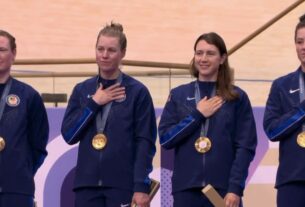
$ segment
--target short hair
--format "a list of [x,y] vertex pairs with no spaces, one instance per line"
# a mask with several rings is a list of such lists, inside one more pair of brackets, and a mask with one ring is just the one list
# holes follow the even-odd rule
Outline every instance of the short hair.
[[127,41],[126,36],[123,31],[123,26],[121,24],[112,22],[110,24],[106,24],[106,26],[100,30],[100,31],[98,35],[96,44],[96,46],[101,35],[105,36],[114,37],[118,37],[120,45],[121,50],[126,50],[127,45]]
[[299,18],[299,22],[296,26],[295,31],[295,40],[296,42],[297,31],[302,28],[305,28],[305,14],[304,14],[300,17]]
[[0,36],[6,37],[9,41],[10,47],[12,51],[16,50],[16,42],[15,37],[10,34],[9,32],[2,30],[0,30]]

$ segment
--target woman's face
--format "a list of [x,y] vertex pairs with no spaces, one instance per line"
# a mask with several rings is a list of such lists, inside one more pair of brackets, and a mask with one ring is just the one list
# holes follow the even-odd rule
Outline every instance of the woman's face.
[[122,51],[120,45],[119,38],[117,37],[105,36],[101,35],[98,40],[96,47],[96,60],[99,67],[101,73],[112,73],[118,70],[119,70],[119,66],[121,62],[121,61],[125,55],[125,50]]
[[220,64],[222,64],[225,60],[226,56],[221,56],[219,51],[218,49],[215,45],[207,43],[205,40],[200,40],[196,46],[194,57],[194,64],[196,69],[198,70],[199,74],[198,78],[202,81],[216,81]]
[[304,71],[305,69],[305,27],[298,29],[296,34],[296,38],[295,42],[297,55],[300,61]]

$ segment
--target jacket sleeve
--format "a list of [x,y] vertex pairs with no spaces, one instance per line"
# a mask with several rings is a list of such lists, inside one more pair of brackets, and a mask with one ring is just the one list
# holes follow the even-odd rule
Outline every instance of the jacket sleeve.
[[28,137],[32,152],[33,172],[35,175],[37,171],[44,161],[47,155],[46,145],[47,145],[49,133],[49,125],[46,110],[42,100],[40,96],[36,91],[33,96],[29,105],[30,109],[29,108],[28,134],[29,132]]
[[68,144],[74,144],[81,140],[82,136],[88,124],[95,116],[100,107],[100,106],[93,101],[92,98],[85,99],[82,95],[80,91],[81,85],[77,85],[73,90],[72,94],[69,101],[63,120],[61,129],[62,135],[65,140]]
[[238,106],[237,106],[235,114],[236,118],[235,128],[233,138],[233,146],[235,150],[235,158],[232,164],[230,175],[228,192],[232,192],[242,197],[245,186],[246,179],[248,175],[248,169],[250,164],[254,157],[257,144],[257,139],[256,126],[254,117],[251,105],[247,95],[244,93],[242,93],[239,98]]
[[156,120],[154,108],[153,104],[152,99],[147,89],[143,87],[137,98],[135,109],[135,130],[134,128],[135,135],[136,149],[134,169],[134,192],[140,192],[149,193],[150,184],[151,182],[148,176],[152,171],[153,168],[152,163],[156,150],[155,144],[157,131],[156,126]]
[[[182,140],[186,138],[200,128],[200,125],[205,121],[205,117],[196,109],[191,109],[182,104],[180,100],[177,99],[172,91],[169,96],[168,100],[164,108],[162,113],[161,118],[158,129],[159,133],[160,141],[161,146],[167,149],[175,148]],[[187,114],[181,119],[179,113]]]
[[305,116],[305,101],[301,102],[302,103],[297,104],[288,111],[283,111],[283,107],[282,99],[286,99],[289,97],[285,97],[285,94],[283,94],[279,85],[275,81],[272,85],[265,109],[263,125],[264,125],[264,129],[268,137],[272,141],[278,141],[285,137],[289,136],[293,132],[301,126]]

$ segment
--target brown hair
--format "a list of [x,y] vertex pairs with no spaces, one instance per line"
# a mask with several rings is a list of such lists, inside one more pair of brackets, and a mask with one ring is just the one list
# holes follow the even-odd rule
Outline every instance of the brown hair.
[[123,26],[121,24],[112,22],[111,21],[110,25],[108,24],[103,28],[101,29],[98,35],[96,45],[101,35],[106,36],[114,37],[118,37],[120,45],[121,50],[126,50],[127,44],[127,40],[125,34],[123,32]]
[[[218,74],[216,83],[216,87],[217,95],[219,95],[225,99],[226,100],[233,100],[239,97],[237,93],[233,90],[232,75],[229,65],[228,58],[226,58],[224,62],[224,63],[219,66]],[[194,45],[194,51],[196,51],[196,48],[199,41],[203,40],[207,42],[209,44],[211,44],[217,47],[219,51],[221,56],[226,55],[227,55],[227,51],[226,46],[224,41],[217,33],[213,32],[209,33],[205,33],[198,37]],[[199,73],[194,63],[194,57],[191,62],[190,72],[194,77],[198,78],[199,74]]]
[[296,42],[297,31],[302,28],[305,28],[305,14],[303,15],[299,18],[299,22],[296,26],[295,31],[295,39],[294,37],[295,41]]
[[3,30],[0,30],[0,36],[6,37],[9,41],[10,46],[11,50],[11,51],[15,51],[16,49],[16,42],[14,37],[9,33]]

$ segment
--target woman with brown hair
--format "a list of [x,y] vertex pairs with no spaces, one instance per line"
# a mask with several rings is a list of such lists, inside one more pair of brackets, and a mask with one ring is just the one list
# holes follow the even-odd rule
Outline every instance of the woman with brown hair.
[[175,160],[172,180],[174,203],[174,207],[186,206],[199,207],[213,206],[207,198],[201,193],[201,189],[209,184],[213,186],[224,199],[226,207],[235,207],[242,206],[241,198],[243,193],[250,163],[254,157],[257,140],[255,123],[251,105],[247,95],[244,91],[233,85],[228,60],[226,47],[222,38],[217,33],[206,33],[197,38],[194,47],[194,56],[191,63],[191,74],[197,79],[192,82],[172,89],[162,114],[159,127],[160,142],[163,148],[175,150]]

